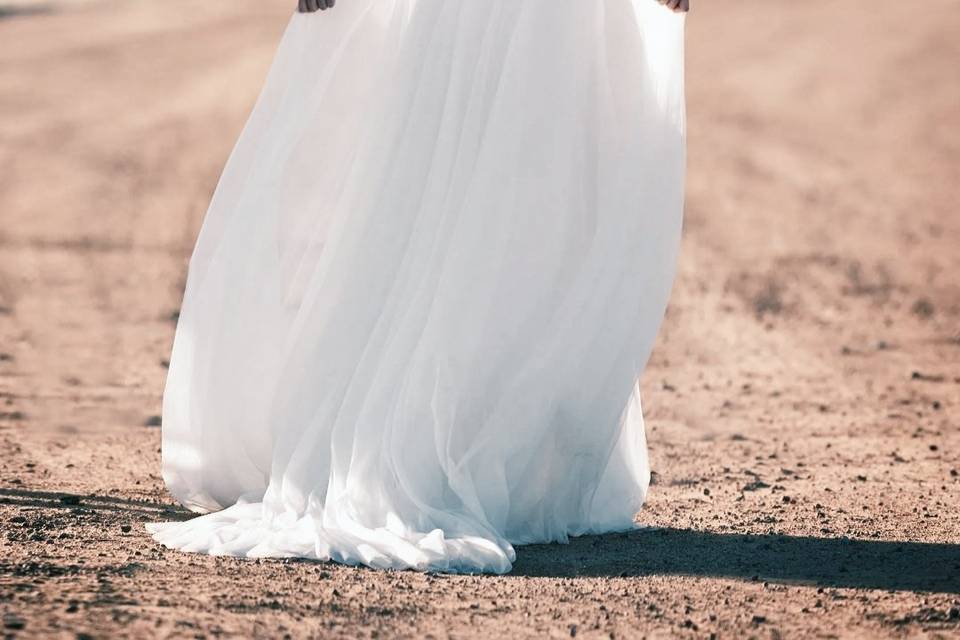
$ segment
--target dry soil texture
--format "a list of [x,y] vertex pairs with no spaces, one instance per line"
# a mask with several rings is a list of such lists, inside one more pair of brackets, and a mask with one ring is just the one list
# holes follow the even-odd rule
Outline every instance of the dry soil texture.
[[699,2],[689,24],[690,180],[684,251],[674,300],[644,384],[656,485],[639,519],[649,530],[521,549],[515,572],[503,577],[386,573],[322,564],[216,559],[163,551],[144,534],[143,522],[185,516],[166,496],[159,477],[159,401],[187,260],[206,202],[263,77],[294,0],[33,3],[0,4],[0,610],[4,634],[17,637],[401,636],[634,637],[960,637],[960,27],[958,0]]

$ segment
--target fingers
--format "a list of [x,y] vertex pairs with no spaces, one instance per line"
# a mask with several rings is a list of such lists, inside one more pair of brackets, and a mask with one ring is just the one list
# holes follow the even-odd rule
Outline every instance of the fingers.
[[331,8],[335,5],[336,0],[298,0],[298,11],[302,13],[305,12],[314,12],[319,10],[322,11]]
[[661,4],[672,10],[676,12],[685,12],[689,10],[689,0],[658,0]]

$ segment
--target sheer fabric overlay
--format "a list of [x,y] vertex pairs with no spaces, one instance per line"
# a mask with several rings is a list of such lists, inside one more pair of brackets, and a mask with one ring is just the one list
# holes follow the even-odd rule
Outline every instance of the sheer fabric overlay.
[[680,234],[684,175],[683,19],[652,0],[559,1],[555,0],[344,0],[330,11],[291,18],[264,90],[225,168],[192,256],[163,405],[163,477],[173,495],[202,518],[147,526],[158,541],[171,548],[218,555],[313,558],[380,568],[502,573],[511,569],[517,545],[630,528],[648,490],[649,472],[638,384],[669,298]]

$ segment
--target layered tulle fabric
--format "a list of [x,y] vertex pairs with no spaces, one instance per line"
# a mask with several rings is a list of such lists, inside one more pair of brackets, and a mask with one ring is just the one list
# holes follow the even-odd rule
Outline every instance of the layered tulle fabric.
[[680,232],[684,173],[683,19],[652,0],[343,0],[331,11],[292,17],[265,88],[225,170],[193,255],[164,398],[163,474],[170,491],[193,511],[213,513],[189,521],[150,526],[157,541],[181,550],[252,557],[302,557],[397,569],[506,572],[515,560],[514,544],[565,540],[568,536],[629,528],[644,499],[649,475],[637,380],[650,352],[670,292]]

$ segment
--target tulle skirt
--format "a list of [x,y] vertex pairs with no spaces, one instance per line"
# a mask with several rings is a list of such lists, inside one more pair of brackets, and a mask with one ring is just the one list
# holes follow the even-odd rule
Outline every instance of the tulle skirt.
[[684,172],[683,19],[652,0],[344,0],[331,11],[293,16],[259,100],[223,173],[192,257],[163,405],[163,476],[174,497],[203,517],[148,526],[158,542],[187,551],[250,557],[303,557],[383,568],[501,573],[511,569],[517,544],[566,540],[568,536],[631,528],[647,491],[649,471],[637,380],[649,355],[672,285],[681,226]]

